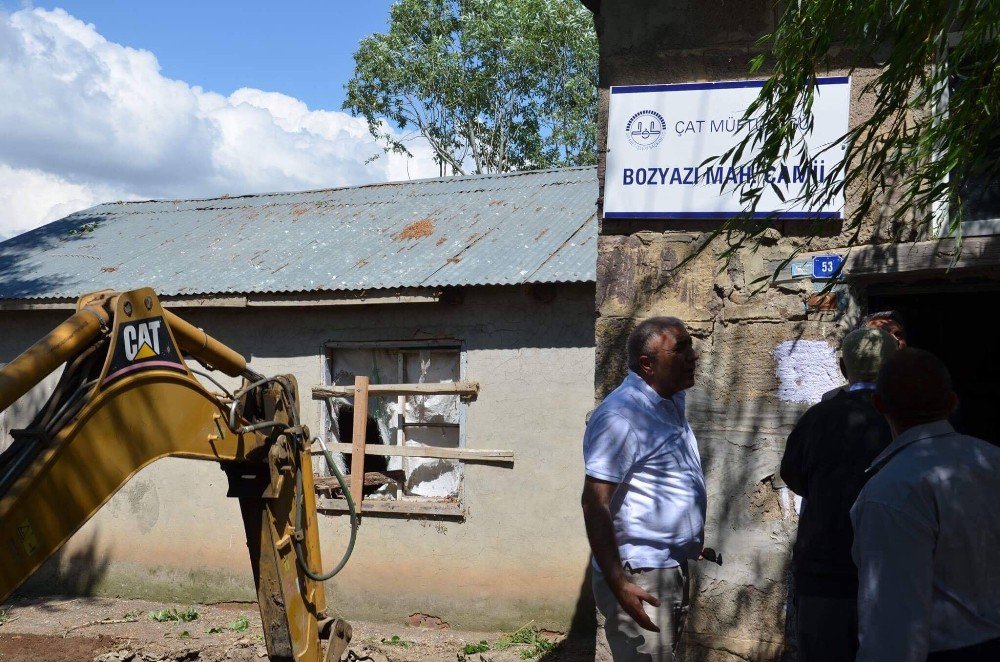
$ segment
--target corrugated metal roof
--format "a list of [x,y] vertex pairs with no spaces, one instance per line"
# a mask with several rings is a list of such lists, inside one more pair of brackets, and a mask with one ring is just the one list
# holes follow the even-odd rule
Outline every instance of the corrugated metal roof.
[[282,193],[198,200],[121,202],[101,204],[0,243],[0,299],[65,298],[100,289],[128,289],[148,284],[164,295],[349,291],[391,288],[595,281],[597,169],[585,167],[495,175],[444,178],[297,193]]

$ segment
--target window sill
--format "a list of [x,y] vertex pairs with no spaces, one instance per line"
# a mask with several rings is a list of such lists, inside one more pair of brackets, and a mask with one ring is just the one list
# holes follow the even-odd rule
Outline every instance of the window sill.
[[[396,501],[373,499],[365,499],[361,504],[360,512],[364,515],[395,515],[452,518],[464,520],[467,513],[461,503],[453,502],[406,500]],[[316,497],[317,510],[326,514],[342,514],[348,512],[346,499],[339,499]]]

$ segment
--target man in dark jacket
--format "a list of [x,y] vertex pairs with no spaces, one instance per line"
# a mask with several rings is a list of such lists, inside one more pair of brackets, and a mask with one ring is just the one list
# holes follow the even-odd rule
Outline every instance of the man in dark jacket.
[[793,555],[793,571],[797,617],[796,630],[800,662],[854,660],[857,647],[857,570],[851,558],[853,536],[849,511],[866,480],[865,470],[892,440],[887,422],[870,402],[881,363],[897,350],[897,341],[885,331],[873,328],[863,328],[848,334],[841,345],[842,366],[849,383],[842,391],[810,408],[802,417],[788,438],[780,470],[781,477],[791,490],[805,499]]

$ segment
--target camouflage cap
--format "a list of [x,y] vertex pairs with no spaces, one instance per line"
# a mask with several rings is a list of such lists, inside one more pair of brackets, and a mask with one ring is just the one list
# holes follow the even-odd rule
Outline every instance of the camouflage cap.
[[883,330],[875,328],[862,328],[849,333],[843,340],[841,347],[841,354],[847,379],[850,383],[863,382],[875,382],[882,363],[898,350],[898,343],[890,334]]

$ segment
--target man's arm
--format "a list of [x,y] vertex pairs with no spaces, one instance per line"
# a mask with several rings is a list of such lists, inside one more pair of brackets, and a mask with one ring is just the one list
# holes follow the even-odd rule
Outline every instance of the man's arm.
[[595,559],[603,574],[606,582],[622,607],[641,628],[656,632],[660,631],[643,609],[643,601],[659,608],[660,601],[640,587],[628,581],[623,570],[615,536],[609,504],[618,484],[586,476],[581,502],[588,539]]
[[928,656],[935,538],[934,528],[910,514],[884,504],[859,499],[852,512],[855,535],[853,555],[859,574],[858,612],[859,622],[859,643],[858,662],[881,662],[887,660],[903,662],[924,662]]

